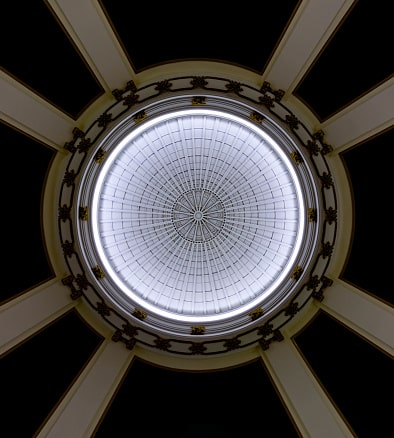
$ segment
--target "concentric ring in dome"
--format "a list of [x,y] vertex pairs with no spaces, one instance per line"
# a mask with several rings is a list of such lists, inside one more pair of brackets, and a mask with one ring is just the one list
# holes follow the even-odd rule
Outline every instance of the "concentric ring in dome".
[[275,141],[252,123],[222,111],[197,109],[180,111],[159,116],[134,129],[120,140],[104,163],[96,182],[93,200],[93,230],[95,243],[103,265],[124,296],[152,312],[177,320],[216,320],[239,313],[270,296],[289,273],[300,248],[305,220],[304,203],[297,176],[287,155]]

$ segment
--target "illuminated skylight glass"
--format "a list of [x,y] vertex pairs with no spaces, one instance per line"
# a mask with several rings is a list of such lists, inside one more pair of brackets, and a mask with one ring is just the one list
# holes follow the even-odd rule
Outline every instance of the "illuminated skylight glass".
[[301,190],[293,165],[284,151],[270,136],[252,122],[222,111],[194,109],[174,112],[155,117],[124,135],[105,161],[95,183],[92,211],[92,225],[95,244],[104,269],[116,284],[125,300],[129,299],[151,312],[180,321],[204,321],[217,320],[243,312],[274,293],[278,286],[294,267],[294,261],[300,249],[305,223],[305,208]]

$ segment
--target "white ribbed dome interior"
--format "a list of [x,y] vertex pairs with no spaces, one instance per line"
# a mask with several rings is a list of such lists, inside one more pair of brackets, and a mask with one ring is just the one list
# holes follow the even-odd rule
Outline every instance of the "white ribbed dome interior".
[[303,219],[302,200],[296,177],[289,162],[277,144],[261,130],[239,118],[215,111],[184,111],[159,117],[126,135],[114,149],[103,167],[97,182],[93,205],[95,238],[104,266],[125,295],[158,313],[167,312],[186,317],[221,317],[270,294],[289,271],[292,260],[297,254]]

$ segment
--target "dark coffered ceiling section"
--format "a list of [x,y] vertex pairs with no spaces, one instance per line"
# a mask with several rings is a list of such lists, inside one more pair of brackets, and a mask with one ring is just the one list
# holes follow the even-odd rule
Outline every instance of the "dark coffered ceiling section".
[[1,390],[3,402],[1,420],[2,433],[9,436],[32,437],[46,418],[60,401],[63,395],[72,384],[100,344],[102,338],[85,324],[76,311],[70,311],[33,336],[0,360],[0,370],[2,378]]
[[[87,106],[103,92],[97,80],[59,22],[46,1],[37,0],[4,2],[1,7],[1,13],[2,17],[0,29],[1,40],[7,43],[2,44],[1,59],[1,67],[18,80],[34,90],[40,95],[74,118],[78,116]],[[13,44],[7,44],[11,39]]]
[[[95,436],[104,438],[114,434],[120,434],[127,428],[130,421],[129,413],[131,410],[136,418],[141,418],[149,410],[156,419],[148,425],[135,423],[134,433],[149,436],[169,435],[179,438],[184,436],[217,438],[217,436],[230,437],[237,437],[256,433],[256,424],[250,418],[260,419],[263,423],[265,418],[275,423],[277,436],[298,437],[299,433],[282,405],[274,388],[260,361],[255,361],[243,366],[215,372],[197,372],[191,373],[156,367],[136,359],[130,368],[103,421],[97,429]],[[170,421],[174,413],[180,422],[187,422],[190,429],[186,432],[178,429],[175,421]],[[216,425],[213,431],[202,429],[204,423]],[[157,396],[152,404],[152,389]],[[260,397],[264,399],[263,405],[257,401]]]
[[[394,390],[393,379],[386,380],[386,378],[393,370],[393,362],[389,357],[375,348],[359,336],[345,327],[335,319],[324,312],[320,312],[307,328],[295,337],[295,341],[313,371],[320,380],[332,399],[337,405],[353,429],[357,437],[385,436],[392,427],[392,410],[390,405],[387,401]],[[369,400],[375,401],[371,404]]]
[[[390,436],[394,337],[394,291],[391,278],[393,248],[391,210],[394,139],[394,93],[391,2],[381,0],[293,0],[237,4],[160,4],[97,0],[17,0],[1,4],[0,101],[0,145],[2,153],[3,249],[2,288],[0,294],[0,364],[2,400],[1,437],[74,438],[168,435],[177,438],[237,438],[247,436],[270,436],[310,438],[364,438]],[[225,329],[199,320],[182,333],[184,313],[172,326],[161,320],[155,325],[151,302],[121,310],[112,305],[112,296],[92,292],[91,286],[108,282],[91,235],[82,233],[93,223],[94,186],[82,183],[105,166],[105,141],[114,138],[109,131],[128,116],[129,130],[151,123],[153,111],[166,111],[173,96],[196,112],[208,105],[219,88],[232,116],[247,107],[240,119],[259,131],[271,123],[278,139],[289,138],[290,148],[282,150],[291,171],[312,175],[305,185],[288,196],[305,196],[302,215],[309,240],[300,240],[302,247],[315,247],[305,265],[316,263],[307,274],[298,263],[285,280],[297,286],[274,317],[259,305],[238,317],[244,322],[239,332],[236,317]],[[170,172],[159,167],[160,177],[152,171],[162,157],[156,150],[162,134],[153,127],[144,150],[150,169],[136,172],[147,185],[135,183],[140,209],[149,208],[149,201],[161,206],[169,191],[157,191],[161,198],[154,198],[155,181],[165,181]],[[198,147],[190,148],[192,159],[183,174],[193,174],[199,163],[209,163],[199,174],[215,169],[219,181],[229,184],[231,169],[237,165],[233,152],[250,164],[258,153],[245,153],[246,142],[215,163],[214,146],[200,161]],[[224,203],[220,200],[209,207],[224,230],[251,235],[266,227],[265,221],[246,226],[241,220],[231,227]],[[195,293],[199,292],[199,273],[208,259],[184,259]],[[172,227],[192,248],[214,245],[214,239],[196,241],[181,229],[171,209]],[[220,256],[210,258],[211,268],[206,277],[214,280]],[[249,252],[241,238],[233,245],[242,257]],[[143,253],[151,268],[161,274],[154,262],[155,252]],[[239,278],[246,291],[255,271]],[[177,123],[195,127],[196,114]],[[229,279],[239,276],[233,264],[226,267]],[[283,200],[289,193],[281,185],[274,195]],[[260,245],[255,243],[253,257],[258,270]],[[188,189],[178,200],[197,201]],[[167,154],[182,164],[182,150]],[[259,169],[251,186],[257,192],[257,177],[266,178]],[[286,205],[277,216],[293,218]],[[239,171],[239,180],[247,187],[248,176]],[[231,136],[236,122],[232,120],[225,134]],[[283,233],[281,251],[286,247],[289,234]],[[223,303],[228,286],[223,274]],[[216,134],[219,139],[224,122],[219,122]],[[121,193],[123,181],[120,176],[116,192]],[[126,154],[118,160],[119,168],[126,162]],[[113,282],[115,295],[123,286]],[[204,118],[207,127],[216,114]],[[141,232],[141,240],[156,240]],[[181,272],[166,275],[179,280]],[[96,215],[107,220],[105,209]],[[185,95],[171,93],[177,86]],[[149,93],[157,96],[151,107]],[[207,190],[204,199],[215,199]],[[246,205],[254,205],[252,193]],[[130,253],[136,246],[128,241]]]
[[4,255],[7,259],[7,269],[3,279],[0,297],[0,301],[4,301],[15,295],[46,281],[54,275],[47,257],[45,244],[43,237],[41,222],[42,210],[42,195],[47,173],[55,152],[45,145],[4,123],[0,123],[0,146],[4,163],[15,163],[19,156],[20,162],[17,167],[13,169],[5,165],[1,174],[3,192],[2,196],[3,208],[8,211],[3,220],[8,229],[16,231],[4,233],[2,239],[2,247]]
[[357,145],[342,154],[351,180],[355,210],[354,236],[348,262],[342,274],[343,278],[359,287],[372,293],[384,300],[394,304],[394,297],[392,284],[389,276],[383,274],[390,271],[392,264],[389,258],[373,256],[378,254],[382,254],[386,251],[388,240],[382,231],[389,228],[391,221],[389,214],[379,213],[381,206],[385,205],[392,183],[392,165],[394,158],[394,129],[392,128]]
[[385,42],[392,40],[392,18],[391,5],[383,0],[374,1],[366,0],[357,0],[354,4],[337,29],[334,33],[294,92],[314,111],[321,120],[325,120],[338,111],[392,76],[394,71],[394,59]]
[[[99,0],[109,19],[135,70],[139,71],[162,63],[183,60],[195,60],[210,59],[240,65],[261,73],[274,51],[291,18],[297,9],[300,0],[286,0],[279,2],[260,2],[234,8],[228,4],[217,2],[199,6],[195,5],[192,12],[182,3],[174,4],[158,3],[153,7],[148,3],[115,2],[110,0]],[[148,21],[137,19],[143,16],[149,17]]]

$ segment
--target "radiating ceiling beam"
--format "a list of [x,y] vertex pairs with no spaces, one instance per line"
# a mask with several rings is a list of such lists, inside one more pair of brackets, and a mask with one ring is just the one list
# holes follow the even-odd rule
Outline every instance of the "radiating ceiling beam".
[[134,354],[122,344],[107,340],[100,347],[94,356],[43,427],[36,438],[81,437],[91,437],[118,385],[129,366]]
[[103,87],[108,91],[123,87],[129,81],[134,78],[134,73],[119,43],[118,44],[110,26],[107,21],[105,15],[99,7],[97,3],[90,0],[49,0],[49,3],[59,18],[81,52]]
[[71,301],[68,289],[56,279],[48,282],[4,304],[0,308],[0,355],[8,351],[33,334],[70,309],[75,306],[75,301]]
[[393,308],[372,296],[341,280],[335,280],[334,284],[328,289],[324,300],[318,305],[324,310],[343,322],[353,330],[394,357],[394,312]]
[[265,72],[265,80],[272,83],[274,89],[282,89],[289,93],[294,89],[328,39],[335,28],[351,6],[354,0],[310,0],[302,2]]
[[284,401],[303,437],[310,437],[329,438],[352,437],[354,436],[333,406],[331,402],[311,372],[305,365],[305,361],[290,340],[286,339],[284,341],[274,344],[266,351],[262,352],[262,357]]
[[58,150],[63,148],[66,139],[70,138],[72,131],[75,126],[75,121],[20,83],[0,70],[0,118],[6,122],[50,146]]
[[321,128],[325,132],[327,140],[337,152],[342,152],[357,143],[391,126],[394,126],[394,77],[393,77],[356,101],[343,110],[332,117],[322,124]]

